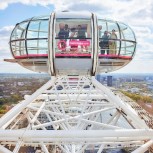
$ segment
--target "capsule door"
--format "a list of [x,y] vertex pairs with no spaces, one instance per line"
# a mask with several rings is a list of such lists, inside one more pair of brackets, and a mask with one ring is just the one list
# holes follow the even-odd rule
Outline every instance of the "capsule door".
[[78,14],[74,13],[65,12],[61,13],[55,14],[54,25],[53,47],[54,57],[54,68],[56,75],[79,75],[83,74],[83,75],[92,73],[91,72],[92,66],[92,62],[93,42],[92,37],[93,27],[92,14],[90,13],[81,16],[81,18]]

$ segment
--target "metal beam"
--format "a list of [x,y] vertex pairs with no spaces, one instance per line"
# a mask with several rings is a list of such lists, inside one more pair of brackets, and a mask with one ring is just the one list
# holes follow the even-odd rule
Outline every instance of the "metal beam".
[[102,153],[102,152],[104,148],[105,144],[102,144],[99,149],[97,153]]
[[51,77],[53,78],[50,80],[44,85],[29,97],[25,100],[24,100],[20,103],[13,107],[10,111],[0,118],[0,128],[4,129],[3,128],[5,127],[6,128],[5,124],[9,125],[12,121],[12,117],[16,116],[29,104],[39,96],[43,91],[47,89],[53,85],[55,81],[55,77]]
[[16,141],[18,138],[22,138],[23,141],[29,141],[33,139],[46,138],[46,141],[48,138],[48,140],[52,138],[57,139],[58,139],[61,141],[64,139],[68,139],[74,141],[78,138],[78,139],[82,139],[82,142],[86,137],[86,139],[90,138],[89,139],[95,138],[93,139],[105,138],[113,138],[118,139],[123,138],[129,138],[134,140],[138,139],[138,140],[143,138],[146,139],[151,139],[153,136],[153,129],[120,129],[118,130],[68,130],[70,131],[64,130],[57,131],[53,130],[25,130],[0,130],[0,140],[7,140],[11,139]]
[[148,150],[151,145],[153,145],[153,139],[147,142],[143,145],[138,148],[134,151],[131,153],[143,153]]
[[0,145],[0,152],[3,153],[14,153],[12,152],[6,148],[4,146]]
[[144,120],[141,120],[134,110],[126,103],[125,103],[118,97],[114,95],[112,91],[101,84],[94,78],[96,77],[92,77],[92,82],[94,85],[108,96],[108,100],[115,103],[113,104],[116,105],[117,108],[120,107],[120,109],[124,110],[124,111],[127,115],[128,119],[129,117],[130,119],[136,128],[144,128],[148,129],[148,127],[145,123]]
[[[77,119],[82,115],[80,115],[73,117],[69,117],[65,119],[61,119],[56,121],[46,123],[34,126],[33,125],[33,129],[35,129],[48,126],[55,124],[61,123],[67,121],[65,120],[70,120]],[[99,110],[97,110],[89,113],[85,113],[81,116],[83,117],[98,113],[103,112],[114,109],[114,107],[109,107],[111,108],[107,108]]]

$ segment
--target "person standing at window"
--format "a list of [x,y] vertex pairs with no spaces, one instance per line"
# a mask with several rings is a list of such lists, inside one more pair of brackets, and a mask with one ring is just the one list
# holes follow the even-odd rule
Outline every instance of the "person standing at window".
[[76,33],[76,29],[74,28],[71,29],[70,37],[70,41],[75,43],[73,44],[75,45],[71,45],[70,51],[77,51],[78,47],[77,43],[75,46],[76,39],[75,38]]
[[113,28],[111,35],[110,33],[110,37],[109,40],[110,38],[109,43],[109,53],[112,54],[116,55],[117,51],[117,41],[116,43],[117,36],[114,29]]
[[[78,25],[78,28],[77,37],[79,40],[80,41],[83,43],[83,41],[86,41],[85,37],[86,38],[85,32],[86,34],[86,30],[84,28],[83,29],[81,25]],[[86,45],[85,47],[84,43],[82,46],[81,44],[81,52],[88,50],[87,47]]]
[[98,27],[99,32],[98,30],[99,34],[99,38],[101,38],[102,32],[102,26],[100,24]]
[[[60,30],[58,34],[58,39],[59,37],[60,41],[58,45],[58,47],[59,49],[64,51],[66,48],[66,38],[65,40],[66,36],[68,39],[69,33],[69,32],[65,30],[65,25],[64,24],[60,24]],[[66,28],[67,28],[67,27],[66,26]]]
[[86,32],[85,29],[83,29],[81,25],[78,25],[78,29],[77,38],[80,38],[78,39],[82,38],[81,39],[86,38],[85,33]]
[[103,36],[102,37],[102,42],[101,40],[99,44],[101,49],[101,54],[105,54],[105,50],[106,50],[108,55],[109,53],[109,38],[108,31],[105,31]]
[[69,32],[70,32],[69,28],[67,24],[65,24],[65,29],[64,27],[65,34],[65,38],[69,38]]

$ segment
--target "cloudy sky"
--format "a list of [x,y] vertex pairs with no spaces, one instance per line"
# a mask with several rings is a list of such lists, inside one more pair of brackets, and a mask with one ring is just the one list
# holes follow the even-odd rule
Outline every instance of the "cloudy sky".
[[15,24],[34,16],[47,15],[54,11],[70,10],[77,11],[81,11],[85,10],[94,12],[102,18],[107,18],[123,22],[129,25],[134,31],[136,35],[138,44],[137,45],[137,51],[133,61],[125,67],[117,71],[123,73],[153,73],[153,0],[104,0],[82,0],[78,1],[68,0],[0,0],[0,60],[0,73],[8,72],[11,73],[27,73],[31,72],[15,64],[7,63],[2,60],[5,59],[12,58],[8,44],[9,40],[10,34]]

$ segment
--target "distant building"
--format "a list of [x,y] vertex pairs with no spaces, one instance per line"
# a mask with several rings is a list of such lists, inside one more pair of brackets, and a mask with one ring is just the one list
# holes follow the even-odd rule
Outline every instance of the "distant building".
[[101,75],[99,74],[97,75],[96,76],[97,81],[101,82]]
[[141,90],[138,88],[131,88],[130,91],[132,93],[137,93]]
[[24,84],[24,82],[18,82],[18,84],[17,82],[18,86],[23,86]]
[[112,76],[107,76],[107,86],[112,87]]
[[18,92],[22,94],[20,95],[30,95],[31,93],[31,91],[29,90],[23,90],[25,91],[20,91]]

